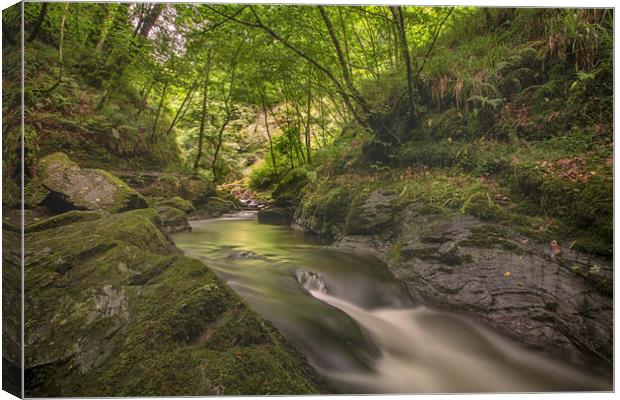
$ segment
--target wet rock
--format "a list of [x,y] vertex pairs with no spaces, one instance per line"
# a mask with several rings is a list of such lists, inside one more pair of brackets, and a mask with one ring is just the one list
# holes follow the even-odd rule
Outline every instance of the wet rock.
[[227,258],[232,259],[266,259],[266,257],[259,255],[254,252],[250,251],[241,251],[231,250],[229,256],[228,254]]
[[106,212],[102,211],[83,211],[74,210],[40,220],[39,220],[29,225],[25,228],[26,233],[41,231],[56,228],[61,226],[78,222],[100,219],[106,215]]
[[269,207],[258,210],[258,219],[259,223],[269,224],[276,225],[289,225],[293,219],[294,209],[287,207]]
[[184,199],[178,196],[174,196],[170,198],[163,198],[157,197],[149,199],[149,204],[157,206],[164,206],[173,207],[177,209],[181,210],[186,213],[190,213],[194,211],[195,207],[191,201]]
[[223,216],[225,214],[231,213],[237,210],[237,200],[233,197],[224,196],[220,197],[212,196],[204,203],[196,206],[196,210],[191,214],[191,218],[194,219],[215,218]]
[[387,226],[391,224],[395,215],[391,202],[399,196],[392,194],[385,194],[378,190],[370,194],[370,196],[362,201],[358,200],[354,202],[348,213],[345,230],[347,235],[364,234],[372,234],[380,231]]
[[[259,317],[203,263],[183,256],[160,230],[162,222],[156,210],[150,208],[119,213],[76,211],[53,217],[26,233],[25,266],[25,395],[33,397],[82,397],[167,395],[264,394],[270,393],[293,394],[334,391],[270,324]],[[269,385],[265,387],[265,377],[269,378]]]
[[159,174],[152,183],[139,188],[140,192],[147,196],[154,196],[167,198],[177,196],[183,199],[191,201],[195,207],[206,203],[209,199],[216,194],[216,189],[213,183],[199,176],[188,176],[176,174]]
[[63,153],[55,153],[41,159],[38,164],[36,181],[33,185],[39,185],[40,189],[31,189],[32,192],[39,193],[33,197],[40,204],[45,206],[54,212],[59,213],[74,209],[81,210],[103,210],[115,213],[147,207],[146,202],[142,196],[118,178],[106,171],[98,169],[85,169],[81,168],[67,156]]
[[192,230],[188,222],[187,215],[185,212],[177,208],[168,206],[160,206],[156,208],[161,220],[161,226],[163,231],[169,234],[180,232],[188,232]]
[[[595,355],[610,362],[612,355],[613,332],[612,267],[610,261],[577,253],[564,246],[561,254],[555,257],[548,255],[549,243],[536,243],[516,233],[506,226],[484,222],[474,217],[430,212],[427,207],[411,204],[400,209],[393,205],[393,197],[375,193],[364,201],[350,206],[345,232],[330,246],[357,253],[374,255],[385,261],[394,275],[406,284],[415,299],[451,310],[460,310],[527,344],[582,358],[584,354]],[[314,227],[306,223],[321,216],[308,214],[294,222],[298,228],[311,231]]]
[[[611,356],[612,340],[611,332],[612,310],[611,298],[594,288],[591,283],[577,276],[563,262],[545,255],[545,244],[531,244],[505,227],[482,223],[471,217],[439,215],[429,217],[413,212],[406,212],[402,215],[401,232],[397,241],[411,245],[424,243],[424,252],[404,253],[397,259],[386,260],[391,270],[407,284],[412,291],[431,302],[453,309],[459,309],[470,313],[523,342],[536,346],[597,354],[609,360]],[[594,263],[592,259],[584,259],[573,263]],[[587,312],[580,312],[584,303],[589,305]]]

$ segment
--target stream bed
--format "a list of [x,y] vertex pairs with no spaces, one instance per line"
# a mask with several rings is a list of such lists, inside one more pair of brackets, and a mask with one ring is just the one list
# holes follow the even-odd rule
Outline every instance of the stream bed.
[[255,213],[248,212],[215,219],[190,222],[193,231],[172,235],[176,245],[189,256],[202,259],[260,314],[275,325],[308,359],[315,368],[343,393],[393,393],[520,392],[595,390],[611,390],[611,381],[533,351],[528,350],[464,316],[432,309],[415,303],[406,288],[393,277],[382,262],[371,257],[356,255],[329,249],[302,233],[285,226],[258,224]]

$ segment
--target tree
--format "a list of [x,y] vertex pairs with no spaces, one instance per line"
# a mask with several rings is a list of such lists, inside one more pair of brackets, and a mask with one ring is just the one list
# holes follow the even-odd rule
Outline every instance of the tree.
[[395,25],[397,29],[403,62],[406,72],[406,74],[408,93],[410,125],[414,123],[415,114],[415,110],[413,90],[413,80],[411,62],[406,36],[402,7],[396,6],[390,6]]
[[202,110],[200,124],[199,138],[198,143],[197,153],[193,167],[194,170],[197,171],[199,167],[202,156],[203,150],[203,146],[205,134],[205,128],[207,112],[208,86],[209,88],[209,76],[211,71],[211,67],[213,50],[210,46],[207,52],[207,59],[205,64],[204,75],[203,91]]
[[268,136],[269,146],[271,158],[275,176],[278,181],[277,163],[274,151],[272,138],[270,133],[267,113],[267,109],[263,93],[261,91],[261,99],[263,115],[266,129],[266,132]]

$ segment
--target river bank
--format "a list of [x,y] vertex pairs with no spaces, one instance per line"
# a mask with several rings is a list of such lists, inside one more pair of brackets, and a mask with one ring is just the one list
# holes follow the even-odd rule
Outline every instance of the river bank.
[[333,393],[333,388],[311,368],[305,359],[272,325],[257,314],[202,262],[184,256],[167,235],[174,224],[165,218],[172,209],[186,219],[184,207],[193,204],[188,200],[145,197],[107,171],[82,168],[62,153],[55,153],[39,161],[36,175],[30,182],[29,219],[25,228],[25,386],[27,396],[112,396]]
[[260,314],[269,320],[304,354],[316,369],[343,393],[381,393],[542,391],[557,390],[610,390],[611,375],[599,364],[575,365],[565,356],[540,349],[532,351],[458,310],[444,311],[411,296],[410,289],[395,278],[383,262],[372,255],[346,252],[332,246],[325,247],[315,237],[282,225],[259,224],[254,214],[229,214],[221,218],[191,222],[192,231],[173,235],[173,239],[187,255],[203,260]]
[[[577,252],[564,246],[560,254],[554,255],[550,246],[505,224],[456,213],[442,212],[421,202],[403,200],[404,190],[384,189],[360,190],[359,186],[323,182],[308,185],[293,218],[293,226],[297,229],[314,233],[330,241],[332,247],[360,254],[371,254],[383,260],[395,277],[405,283],[416,300],[448,310],[459,310],[480,320],[518,341],[536,347],[571,355],[576,363],[595,357],[611,365],[613,336],[612,318],[613,304],[611,295],[612,267],[610,260]],[[381,181],[383,186],[389,186],[388,181]]]

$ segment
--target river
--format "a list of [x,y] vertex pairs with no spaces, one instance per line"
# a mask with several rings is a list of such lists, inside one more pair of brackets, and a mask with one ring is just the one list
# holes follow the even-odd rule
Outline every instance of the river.
[[308,359],[314,367],[344,393],[398,393],[515,392],[594,390],[611,390],[611,379],[599,377],[523,347],[460,315],[431,309],[415,303],[406,288],[392,276],[385,265],[378,260],[329,249],[307,236],[288,227],[259,224],[251,212],[216,219],[191,222],[192,232],[173,234],[174,241],[188,256],[202,259],[260,314],[274,324]]

